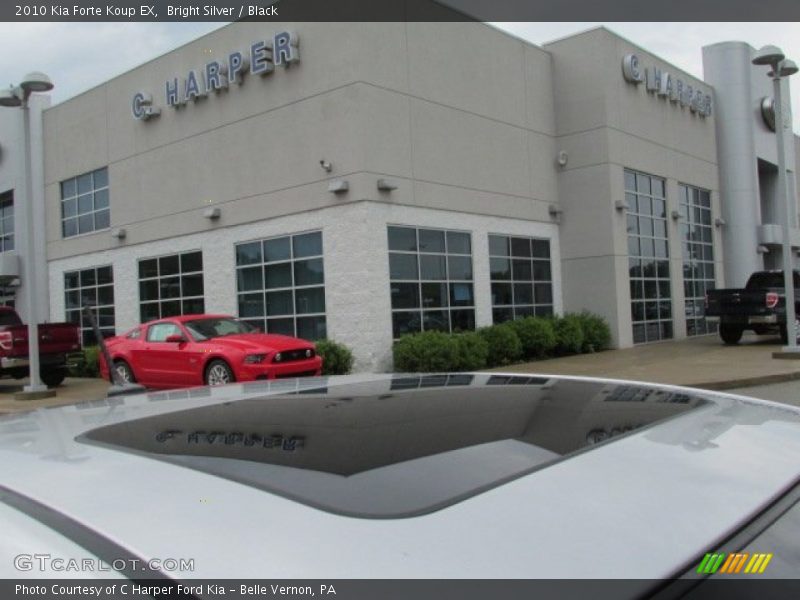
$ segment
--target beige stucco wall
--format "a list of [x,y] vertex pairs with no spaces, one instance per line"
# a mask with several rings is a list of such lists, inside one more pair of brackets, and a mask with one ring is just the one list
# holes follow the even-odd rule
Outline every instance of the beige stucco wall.
[[[712,94],[710,87],[602,28],[538,48],[481,23],[310,23],[278,25],[236,22],[44,112],[47,253],[53,267],[123,248],[125,260],[151,254],[150,245],[179,237],[208,234],[208,241],[235,242],[234,229],[253,223],[273,232],[267,221],[311,213],[346,217],[336,206],[363,201],[412,209],[435,209],[440,214],[485,216],[519,222],[515,235],[534,235],[541,223],[552,227],[551,204],[562,208],[558,236],[564,310],[592,309],[609,319],[617,346],[632,344],[625,214],[613,205],[624,197],[624,168],[642,171],[667,179],[668,213],[677,209],[679,182],[711,190],[715,217],[720,212],[714,117],[702,118],[623,79],[620,64],[625,54],[637,53],[643,66],[657,66]],[[236,50],[245,52],[252,41],[268,39],[283,28],[298,32],[301,62],[265,77],[247,75],[244,83],[177,110],[165,106],[164,82]],[[104,231],[62,240],[58,182],[105,165],[109,167],[112,228],[125,227],[128,236],[122,242]],[[668,219],[675,337],[685,335],[679,223]],[[129,112],[133,93],[150,91],[163,115],[148,122],[134,120]],[[326,191],[331,179],[347,179],[350,191],[338,195]],[[376,190],[377,178],[392,178],[399,188],[389,193]],[[202,217],[208,206],[219,206],[222,216],[216,223]],[[319,167],[321,158],[334,164],[330,174]],[[560,150],[568,154],[563,168],[555,160]],[[447,219],[437,218],[428,225],[443,227]],[[722,250],[716,239],[715,256],[721,260]],[[481,283],[475,294],[488,292]]]
[[[371,200],[552,223],[547,207],[557,200],[557,176],[553,161],[554,116],[550,54],[480,23],[306,23],[283,26],[236,22],[55,107],[45,113],[47,221],[48,258],[55,259],[152,241],[362,200]],[[298,33],[301,62],[263,77],[248,75],[243,83],[177,110],[165,106],[164,82],[236,50],[245,52],[252,41],[267,39],[284,28]],[[111,228],[126,227],[127,239],[121,243],[105,231],[63,240],[60,229],[59,181],[107,165],[110,173]],[[149,91],[162,111],[161,117],[144,122],[131,118],[131,98],[136,91]],[[349,193],[336,195],[327,192],[328,180],[340,178],[350,182]],[[393,177],[400,187],[390,194],[377,192],[377,178]],[[210,204],[222,208],[222,219],[214,226],[201,214]],[[319,167],[321,158],[334,164],[330,175]]]
[[[719,194],[714,117],[702,118],[666,99],[647,92],[644,83],[637,85],[625,82],[622,72],[622,58],[628,54],[637,54],[642,68],[655,65],[708,94],[713,92],[708,85],[682,72],[648,52],[601,28],[545,45],[553,55],[554,95],[556,103],[557,151],[567,151],[569,161],[559,174],[559,196],[563,210],[561,232],[564,308],[568,311],[591,309],[604,315],[611,323],[615,344],[625,347],[632,344],[626,222],[625,212],[615,208],[615,202],[624,199],[624,169],[629,168],[665,178],[667,182],[667,213],[678,209],[678,182],[711,190],[714,215],[719,215]],[[678,222],[668,217],[668,227],[674,330],[677,338],[685,335],[681,248]],[[719,240],[715,238],[715,259],[723,257]]]

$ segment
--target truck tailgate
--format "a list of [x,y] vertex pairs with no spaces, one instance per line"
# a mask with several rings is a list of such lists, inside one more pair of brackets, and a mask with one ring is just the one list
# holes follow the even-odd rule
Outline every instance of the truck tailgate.
[[744,289],[730,289],[721,289],[709,290],[707,294],[707,304],[705,312],[705,316],[741,316],[767,314],[772,314],[773,310],[766,306],[766,291],[748,291]]
[[[70,323],[52,323],[38,325],[39,339],[39,355],[68,353],[80,349],[79,335],[77,326]],[[9,357],[28,357],[28,330],[26,325],[9,327],[3,329],[12,334],[12,348],[5,354]]]

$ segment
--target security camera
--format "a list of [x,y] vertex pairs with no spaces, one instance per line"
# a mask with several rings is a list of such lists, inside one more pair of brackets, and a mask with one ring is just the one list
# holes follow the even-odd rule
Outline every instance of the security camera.
[[323,159],[319,161],[321,167],[327,172],[331,172],[332,170],[332,164],[325,160]]

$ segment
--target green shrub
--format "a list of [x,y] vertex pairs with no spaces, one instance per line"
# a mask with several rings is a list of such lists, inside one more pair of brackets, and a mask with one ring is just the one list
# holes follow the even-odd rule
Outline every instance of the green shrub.
[[456,336],[434,331],[429,331],[421,333],[403,336],[394,343],[393,350],[395,372],[449,372],[459,370],[462,352],[462,344],[456,341]]
[[567,314],[562,317],[556,317],[553,319],[555,332],[557,341],[556,348],[556,353],[562,355],[580,353],[583,347],[584,339],[584,335],[580,319],[574,314]]
[[454,335],[458,350],[458,362],[454,370],[463,371],[473,371],[482,369],[486,367],[489,351],[489,346],[486,340],[481,336],[473,331]]
[[352,368],[354,359],[351,351],[344,344],[338,343],[332,340],[325,339],[315,342],[317,354],[321,356],[323,361],[322,372],[323,375],[344,375],[350,373]]
[[500,366],[512,363],[520,359],[523,353],[522,344],[513,326],[507,323],[504,323],[479,329],[478,334],[488,343],[488,352],[487,363],[489,367]]
[[68,372],[71,377],[96,378],[100,377],[98,358],[100,350],[98,346],[86,346],[82,352],[72,354],[68,359]]
[[526,358],[542,358],[551,355],[556,346],[557,341],[552,319],[537,317],[528,317],[519,319],[510,322],[521,342],[523,354]]
[[580,314],[575,315],[580,322],[584,337],[582,348],[582,352],[597,352],[610,348],[611,342],[611,335],[610,328],[606,320],[600,316],[583,310]]

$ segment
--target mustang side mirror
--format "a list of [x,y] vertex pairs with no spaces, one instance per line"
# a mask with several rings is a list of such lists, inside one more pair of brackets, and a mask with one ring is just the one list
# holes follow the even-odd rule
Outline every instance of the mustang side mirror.
[[186,341],[186,340],[183,335],[177,334],[173,334],[168,336],[167,336],[165,340],[166,343],[182,343]]

